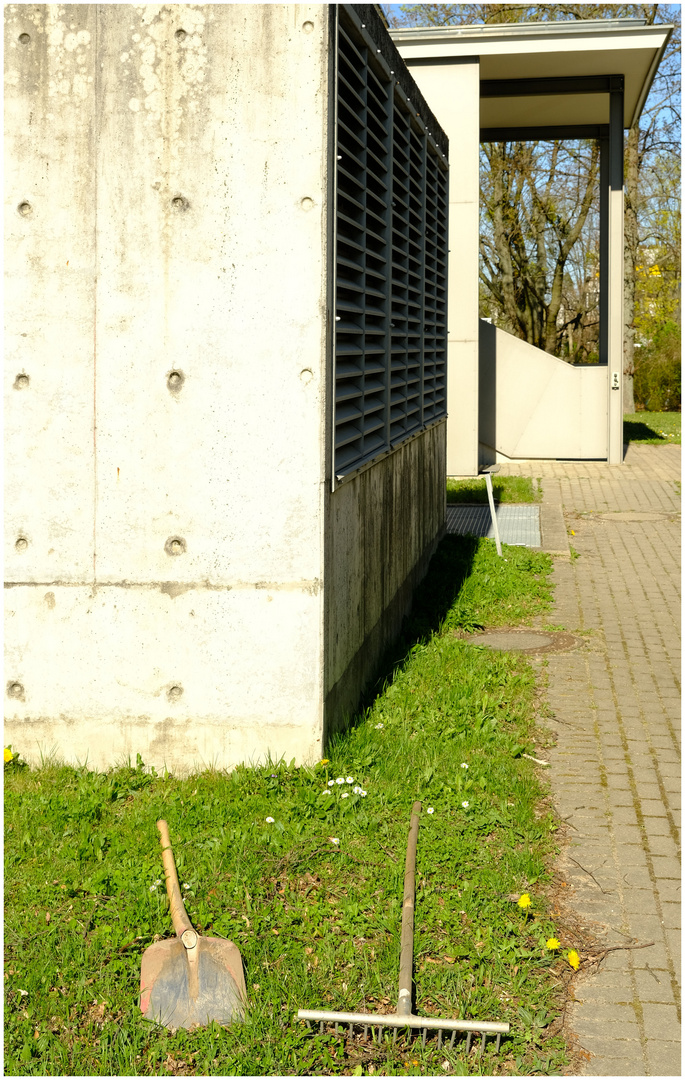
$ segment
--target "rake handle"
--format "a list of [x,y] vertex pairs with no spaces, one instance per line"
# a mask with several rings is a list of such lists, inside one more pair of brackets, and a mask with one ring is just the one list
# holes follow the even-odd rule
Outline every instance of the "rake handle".
[[157,827],[160,834],[166,888],[170,906],[170,912],[176,936],[181,937],[186,930],[194,931],[184,906],[171,845],[167,822],[163,820],[157,820]]
[[405,866],[403,907],[402,912],[401,945],[399,980],[399,989],[397,1013],[401,1016],[411,1015],[412,999],[413,938],[414,931],[415,875],[416,857],[421,803],[417,801],[413,804]]

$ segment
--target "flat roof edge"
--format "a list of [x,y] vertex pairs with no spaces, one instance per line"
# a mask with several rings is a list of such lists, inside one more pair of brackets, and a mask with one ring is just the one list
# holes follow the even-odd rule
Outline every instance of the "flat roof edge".
[[490,24],[432,27],[408,27],[394,28],[389,31],[392,38],[402,45],[417,44],[426,44],[433,41],[440,41],[446,45],[452,43],[457,44],[467,40],[499,39],[506,40],[524,40],[542,37],[573,38],[615,34],[623,37],[645,33],[655,36],[667,30],[669,38],[674,28],[672,24],[648,24],[643,20],[584,20],[577,23],[555,22],[541,23]]
[[[495,24],[488,26],[400,28],[389,31],[409,68],[420,60],[437,64],[449,62],[450,58],[471,55],[491,58],[539,53],[542,41],[545,49],[555,43],[574,55],[582,55],[584,42],[588,42],[588,51],[592,52],[599,46],[604,53],[645,52],[649,65],[640,84],[639,77],[633,81],[632,113],[624,117],[625,128],[629,129],[638,121],[674,28],[672,24],[646,24],[644,20],[591,20],[570,24],[562,22],[544,23]],[[537,44],[526,50],[526,43]],[[619,68],[609,73],[619,74]],[[412,55],[415,49],[419,50],[418,55]]]

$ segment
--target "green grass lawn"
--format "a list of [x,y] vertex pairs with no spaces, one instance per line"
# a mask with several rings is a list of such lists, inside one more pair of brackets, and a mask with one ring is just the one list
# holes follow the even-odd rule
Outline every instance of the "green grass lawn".
[[[499,560],[490,541],[451,537],[442,542],[384,678],[349,732],[333,741],[324,760],[308,768],[282,762],[179,778],[136,765],[99,773],[52,763],[31,770],[17,759],[5,767],[5,1073],[19,1075],[445,1075],[473,1075],[558,1073],[567,1061],[563,1041],[552,1023],[560,1011],[560,987],[572,974],[563,952],[569,942],[548,914],[544,894],[557,829],[533,763],[520,756],[536,747],[535,682],[527,660],[471,646],[455,630],[525,622],[550,606],[549,556],[507,546]],[[239,1026],[172,1033],[143,1021],[137,1006],[141,954],[150,943],[171,934],[155,820],[167,818],[190,916],[199,932],[231,938],[242,951],[249,997],[247,1020]],[[404,861],[411,805],[416,797],[424,803],[418,846],[415,957],[416,1011],[429,1015],[510,1021],[512,1028],[497,1057],[490,1043],[482,1060],[459,1040],[453,1050],[406,1042],[362,1043],[331,1032],[311,1034],[295,1017],[298,1007],[389,1012],[396,1004]],[[528,912],[515,902],[524,890],[533,900]],[[550,951],[544,943],[556,933],[562,951]]]
[[[536,481],[535,486],[530,478],[514,476],[502,476],[495,474],[492,478],[493,494],[495,501],[501,503],[533,503],[541,501],[542,493],[540,482]],[[487,502],[486,482],[484,476],[463,480],[447,479],[447,503],[481,504]]]
[[624,442],[631,443],[662,444],[666,443],[681,444],[681,414],[677,412],[668,412],[660,413],[641,412],[624,415]]

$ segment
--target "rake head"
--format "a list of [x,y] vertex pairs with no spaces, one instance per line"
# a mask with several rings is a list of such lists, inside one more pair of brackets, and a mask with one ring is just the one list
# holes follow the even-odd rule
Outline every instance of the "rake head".
[[398,1031],[421,1032],[425,1047],[429,1031],[437,1031],[437,1047],[442,1048],[445,1035],[450,1034],[449,1048],[453,1047],[458,1032],[466,1033],[466,1051],[470,1051],[473,1034],[478,1032],[481,1037],[481,1055],[484,1050],[488,1034],[495,1035],[497,1039],[496,1051],[500,1049],[501,1035],[509,1032],[511,1026],[504,1022],[447,1019],[417,1016],[411,1011],[412,995],[413,934],[415,891],[415,865],[421,803],[417,801],[413,805],[406,857],[402,917],[398,1004],[395,1013],[385,1014],[342,1012],[323,1010],[298,1010],[298,1018],[308,1021],[309,1025],[318,1022],[322,1034],[326,1023],[333,1023],[337,1033],[341,1025],[347,1025],[351,1036],[355,1025],[363,1026],[365,1038],[371,1029],[372,1038],[385,1027],[393,1030],[393,1041],[396,1042]]
[[298,1010],[298,1018],[308,1021],[310,1027],[316,1022],[323,1034],[325,1023],[334,1024],[336,1033],[345,1026],[351,1036],[355,1026],[364,1027],[364,1038],[371,1032],[372,1040],[385,1029],[393,1030],[393,1042],[397,1041],[398,1032],[405,1031],[421,1033],[422,1044],[425,1048],[429,1032],[437,1031],[437,1049],[444,1045],[453,1049],[458,1032],[466,1034],[466,1053],[470,1051],[474,1033],[480,1034],[482,1055],[488,1035],[496,1036],[496,1052],[500,1049],[501,1035],[509,1032],[511,1026],[507,1023],[447,1019],[431,1017],[420,1017],[410,1012],[405,1015],[398,1013],[383,1014],[340,1012],[321,1010]]

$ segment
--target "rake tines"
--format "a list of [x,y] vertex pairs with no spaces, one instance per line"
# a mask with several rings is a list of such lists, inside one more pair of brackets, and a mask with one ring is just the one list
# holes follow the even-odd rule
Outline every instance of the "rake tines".
[[370,1029],[375,1042],[375,1032],[385,1028],[393,1028],[393,1043],[397,1040],[398,1031],[421,1032],[422,1044],[425,1048],[429,1031],[437,1031],[437,1048],[442,1048],[445,1034],[450,1033],[449,1047],[453,1049],[457,1033],[466,1033],[466,1053],[470,1052],[473,1034],[480,1034],[482,1055],[488,1034],[496,1036],[496,1052],[500,1049],[501,1035],[509,1032],[509,1023],[447,1019],[418,1016],[411,1011],[411,1002],[416,852],[421,804],[417,801],[413,807],[405,867],[398,1005],[396,1013],[386,1014],[339,1012],[324,1010],[298,1010],[298,1018],[307,1020],[311,1026],[316,1021],[322,1034],[326,1023],[333,1023],[337,1034],[341,1025],[347,1025],[351,1037],[355,1025],[362,1026],[366,1038]]
[[426,1046],[429,1032],[437,1032],[437,1048],[454,1048],[457,1034],[465,1035],[465,1052],[470,1053],[474,1034],[480,1035],[480,1054],[484,1052],[488,1035],[496,1036],[496,1052],[500,1050],[501,1036],[509,1031],[509,1024],[501,1023],[421,1017],[411,1013],[404,1016],[397,1013],[385,1014],[347,1013],[322,1010],[299,1010],[298,1018],[306,1020],[311,1031],[318,1022],[319,1034],[324,1034],[326,1024],[333,1024],[335,1033],[339,1034],[347,1028],[347,1036],[353,1039],[355,1026],[363,1027],[363,1038],[368,1039],[370,1030],[372,1043],[380,1043],[384,1027],[393,1030],[393,1043],[397,1042],[398,1033],[406,1031],[410,1038],[414,1032],[416,1038],[421,1038],[422,1046]]

